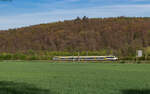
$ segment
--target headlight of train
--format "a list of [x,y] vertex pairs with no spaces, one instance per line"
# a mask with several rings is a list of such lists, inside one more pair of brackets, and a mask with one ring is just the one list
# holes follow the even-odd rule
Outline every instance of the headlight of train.
[[114,60],[118,60],[117,56],[116,58],[115,56]]

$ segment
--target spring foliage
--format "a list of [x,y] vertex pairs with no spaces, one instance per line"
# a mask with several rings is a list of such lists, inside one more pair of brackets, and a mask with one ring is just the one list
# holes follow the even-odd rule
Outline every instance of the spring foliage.
[[1,31],[0,34],[0,52],[3,53],[23,53],[25,54],[30,51],[37,52],[67,52],[64,54],[75,52],[88,52],[86,51],[95,52],[100,52],[100,54],[107,54],[105,55],[113,54],[119,56],[135,56],[137,48],[138,49],[147,48],[150,44],[150,18],[131,18],[127,17],[105,18],[94,18],[90,19],[86,17],[80,18],[78,17],[77,19],[68,21],[58,22],[53,23],[43,24],[15,29],[11,29],[6,31]]

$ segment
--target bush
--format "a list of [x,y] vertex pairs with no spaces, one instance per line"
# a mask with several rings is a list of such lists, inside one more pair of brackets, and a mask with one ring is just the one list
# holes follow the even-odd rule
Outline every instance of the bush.
[[27,56],[25,54],[17,53],[16,54],[12,54],[12,59],[15,60],[26,60]]
[[12,58],[12,54],[6,53],[2,53],[0,56],[0,60],[11,60]]
[[139,57],[138,60],[145,60],[145,59],[144,55],[143,57]]
[[120,57],[120,60],[135,60],[135,57],[131,56],[128,56],[124,57]]
[[123,64],[127,63],[126,62],[122,60],[123,61],[118,62],[122,64]]
[[29,55],[31,56],[27,56],[27,60],[39,60],[37,56],[33,55]]
[[138,61],[135,63],[140,64],[141,64],[141,61]]

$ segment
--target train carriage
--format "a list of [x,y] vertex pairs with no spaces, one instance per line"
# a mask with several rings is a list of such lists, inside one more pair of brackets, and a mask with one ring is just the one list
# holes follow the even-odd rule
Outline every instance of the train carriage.
[[52,58],[54,59],[52,60],[59,61],[115,61],[119,59],[115,56],[56,56]]

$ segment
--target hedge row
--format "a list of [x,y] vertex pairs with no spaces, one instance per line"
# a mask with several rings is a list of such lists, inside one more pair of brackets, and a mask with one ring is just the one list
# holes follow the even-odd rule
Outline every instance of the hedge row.
[[[77,52],[36,52],[30,51],[27,53],[0,53],[0,60],[53,60],[51,59],[55,56],[79,56],[77,55],[84,56],[100,56],[104,55],[105,57],[106,53],[107,52],[102,51],[104,52],[100,51],[102,52],[97,51],[93,52],[92,51],[90,52],[91,51],[87,52],[79,52],[81,53]],[[139,60],[150,60],[150,57],[148,57],[145,59],[145,57],[137,58],[134,56],[122,56],[120,57],[118,56],[120,60],[133,60],[137,59]]]

